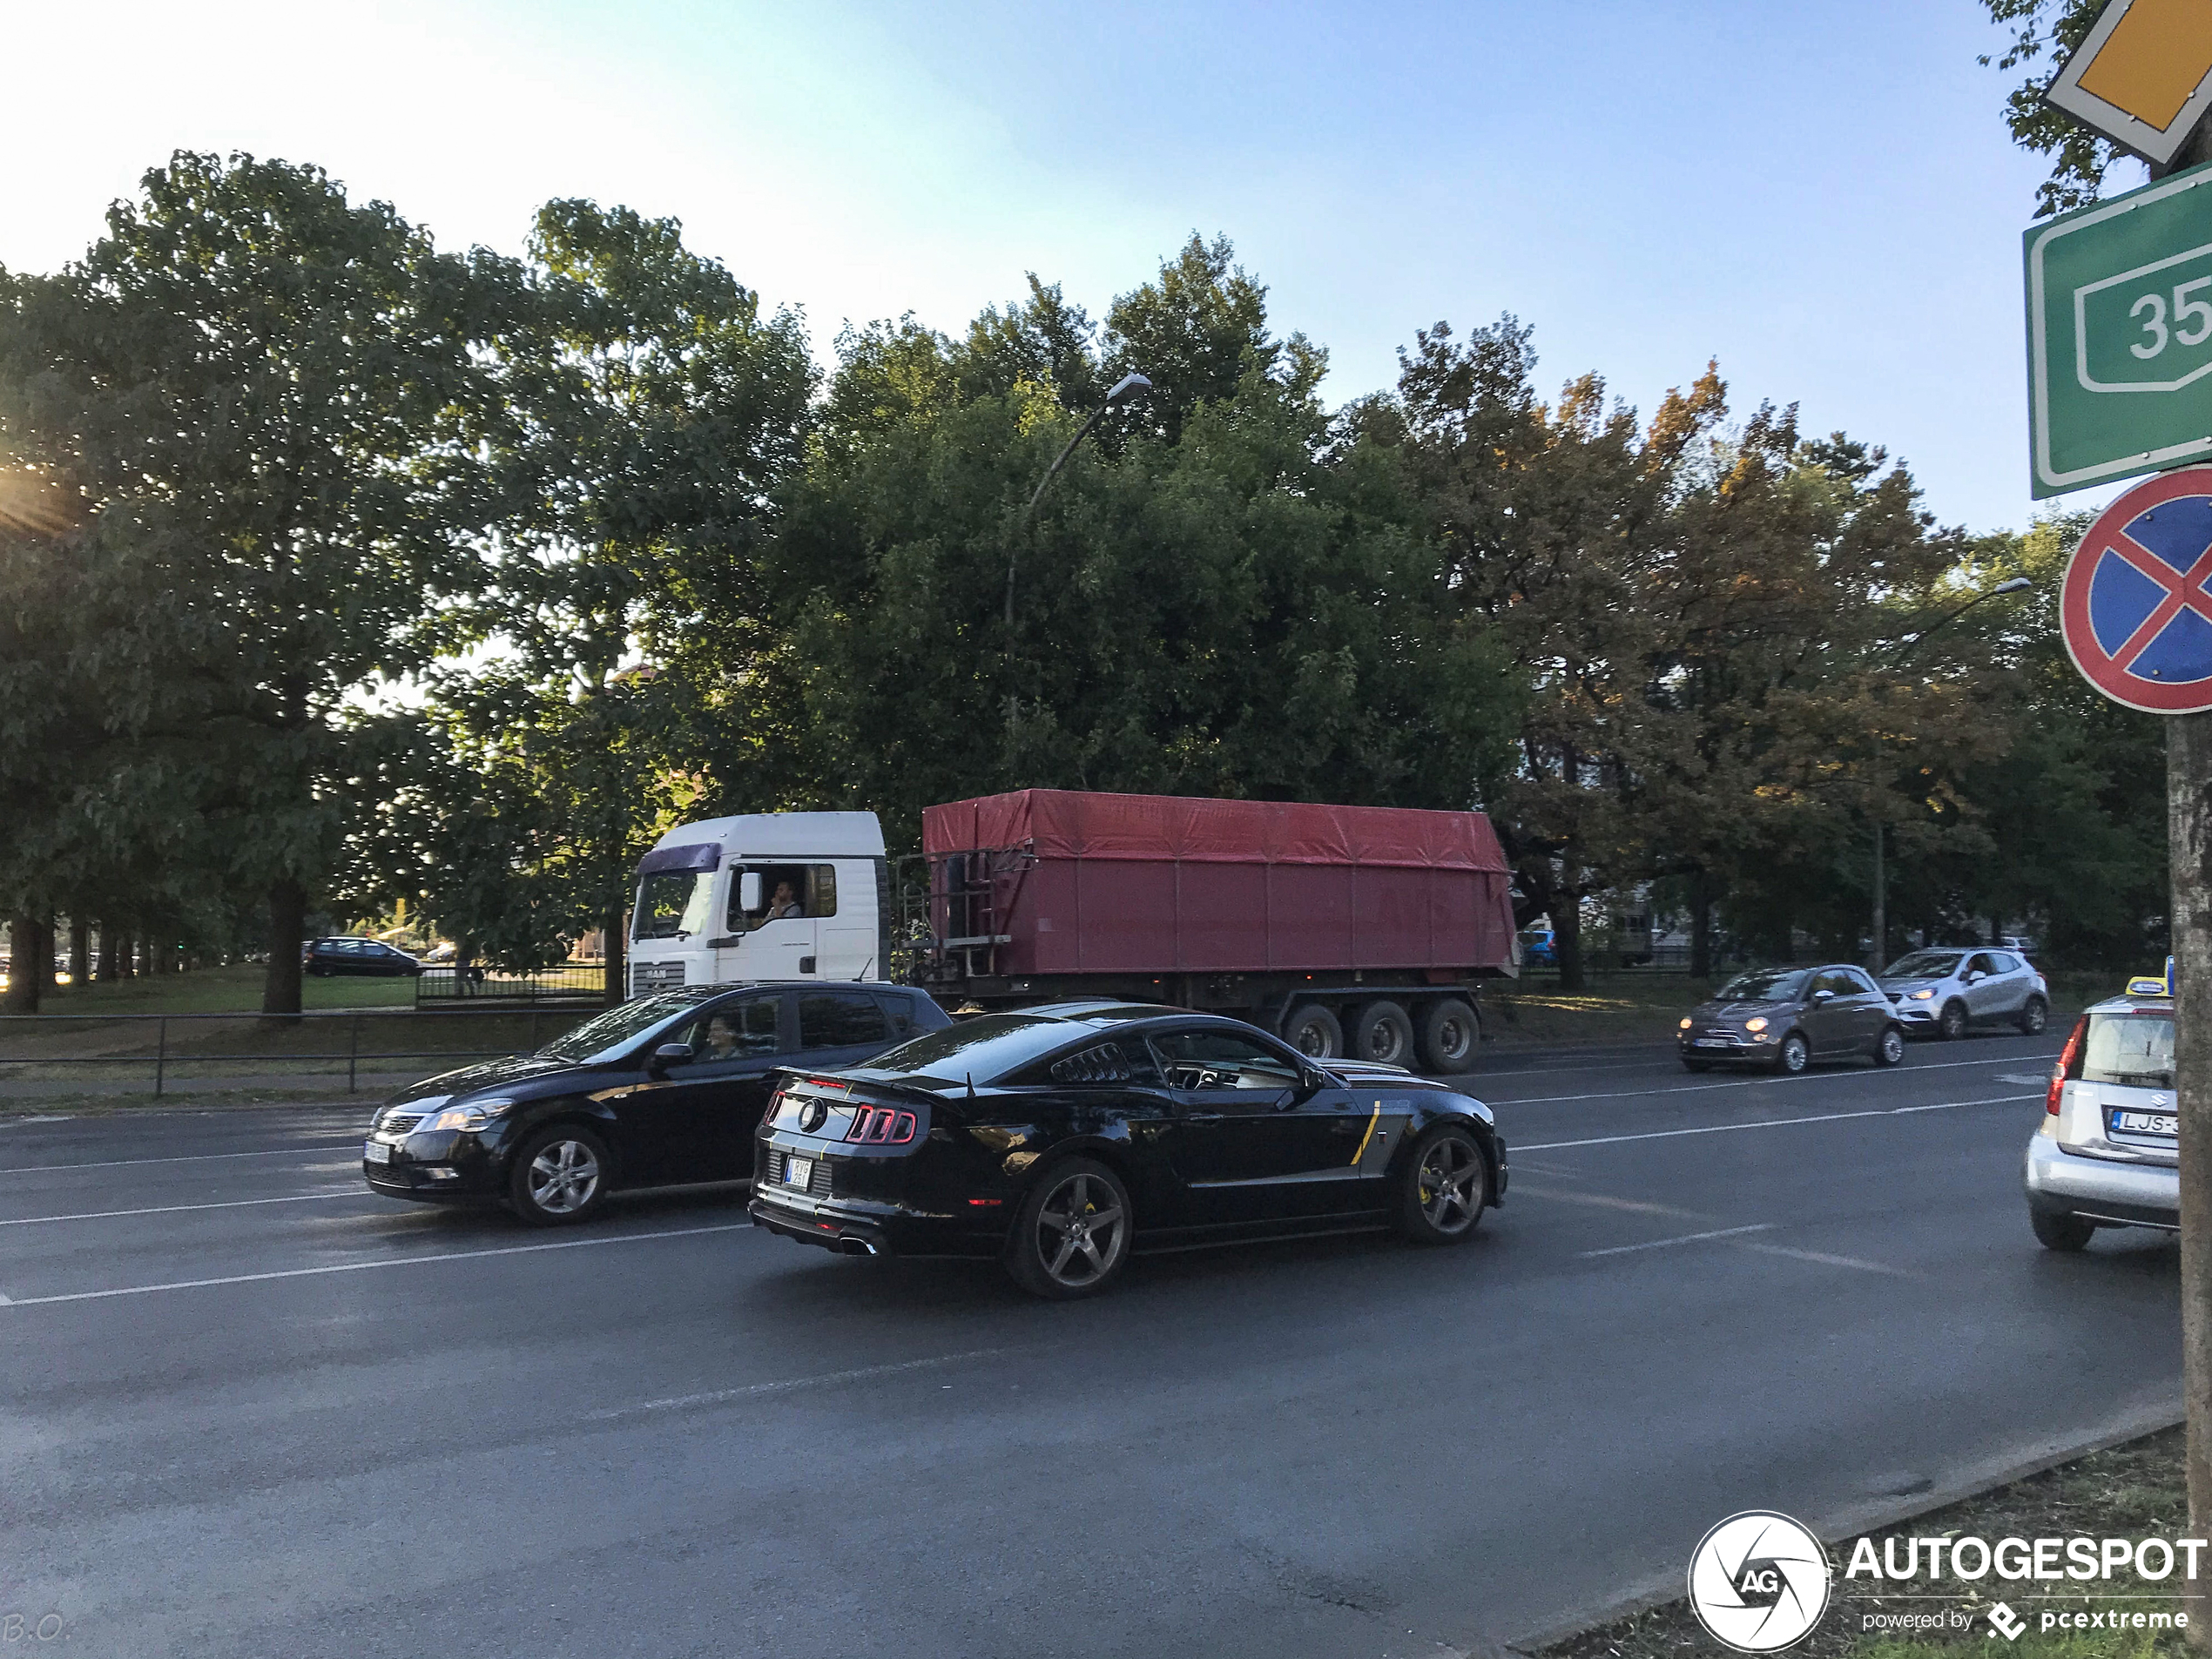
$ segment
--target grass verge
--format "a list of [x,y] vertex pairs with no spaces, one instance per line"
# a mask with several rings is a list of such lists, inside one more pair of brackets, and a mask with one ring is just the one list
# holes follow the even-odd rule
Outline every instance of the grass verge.
[[[1815,1659],[1993,1659],[2000,1653],[2033,1656],[2033,1659],[2160,1659],[2188,1651],[2179,1632],[2040,1630],[2041,1615],[2120,1608],[2172,1612],[2185,1608],[2195,1622],[2205,1602],[2169,1599],[2121,1602],[2114,1595],[2083,1595],[2070,1581],[1964,1583],[1949,1577],[1907,1582],[1905,1600],[1884,1583],[1844,1576],[1856,1538],[1829,1545],[1836,1575],[1830,1607],[1812,1633],[1789,1654]],[[1878,1555],[1885,1540],[1963,1535],[1994,1541],[2005,1538],[2185,1536],[2188,1532],[2182,1429],[2175,1427],[2072,1461],[1868,1535]],[[1678,1659],[1730,1652],[1704,1632],[1684,1599],[1617,1619],[1541,1649],[1536,1659]],[[1937,1612],[1963,1614],[1967,1626],[1957,1636],[1870,1635],[1871,1615]],[[2000,1599],[2027,1622],[2028,1629],[2010,1644],[1996,1639],[1986,1615]],[[2140,1587],[2131,1579],[2119,1581],[2132,1595]]]

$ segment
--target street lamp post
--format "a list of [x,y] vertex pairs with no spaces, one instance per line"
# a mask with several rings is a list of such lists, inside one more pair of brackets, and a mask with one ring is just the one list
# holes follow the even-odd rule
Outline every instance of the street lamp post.
[[[1878,812],[1874,820],[1873,908],[1870,970],[1878,974],[1886,964],[1885,824]],[[1914,650],[1930,636],[1986,599],[2030,590],[2034,584],[2028,577],[2013,577],[1955,607],[1925,628],[1920,630],[1898,647],[1887,666],[1892,670],[1901,668]],[[1878,731],[1875,734],[1878,760],[1880,739]]]
[[1083,423],[1052,463],[1033,493],[1017,524],[1009,551],[1005,605],[1005,620],[1010,652],[1013,624],[1016,560],[1020,541],[1044,492],[1077,447],[1109,410],[1150,390],[1152,383],[1143,374],[1133,373],[1125,375],[1109,389],[1103,404]]

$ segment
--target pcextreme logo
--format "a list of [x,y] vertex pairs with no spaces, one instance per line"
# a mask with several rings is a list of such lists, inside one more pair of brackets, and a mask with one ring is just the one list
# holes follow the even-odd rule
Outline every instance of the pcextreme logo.
[[1693,1553],[1688,1576],[1688,1600],[1705,1631],[1730,1649],[1750,1654],[1772,1654],[1797,1643],[1811,1631],[1828,1605],[1832,1570],[1820,1541],[1794,1519],[1771,1511],[1747,1511],[1727,1518],[1707,1533]]

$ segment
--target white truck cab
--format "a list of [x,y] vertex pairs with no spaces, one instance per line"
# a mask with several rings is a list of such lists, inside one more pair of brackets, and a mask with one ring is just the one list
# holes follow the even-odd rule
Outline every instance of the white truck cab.
[[885,846],[879,820],[873,813],[794,813],[734,816],[682,825],[668,832],[640,862],[631,926],[628,990],[631,996],[682,985],[760,980],[878,980],[887,977],[888,932],[882,900],[888,882]]

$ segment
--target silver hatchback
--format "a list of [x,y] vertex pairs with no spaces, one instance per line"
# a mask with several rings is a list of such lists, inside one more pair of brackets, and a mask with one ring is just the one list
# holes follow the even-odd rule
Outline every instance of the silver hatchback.
[[2031,1036],[2041,1034],[2048,1019],[2048,988],[2044,977],[2016,951],[1995,948],[1946,948],[1918,950],[1891,964],[1881,976],[1882,988],[1891,999],[1898,1020],[1909,1032],[1956,1040],[1975,1027],[2011,1026]]
[[2099,1226],[2178,1227],[2178,1163],[2173,1003],[2167,997],[2130,995],[2096,1004],[2078,1024],[2053,1072],[2044,1119],[2027,1147],[2025,1169],[2026,1194],[2033,1231],[2046,1248],[2080,1251]]

